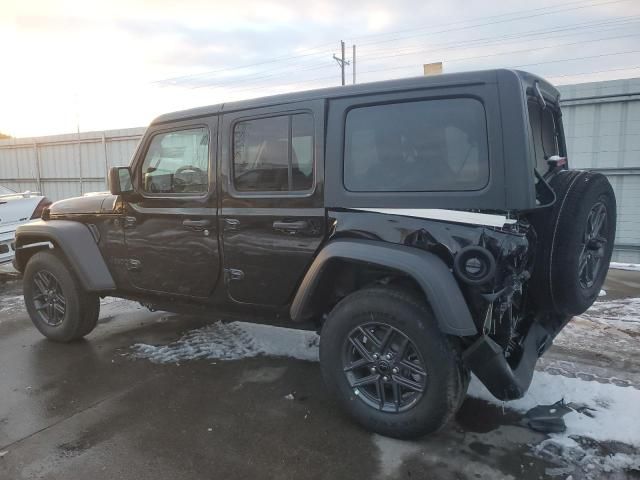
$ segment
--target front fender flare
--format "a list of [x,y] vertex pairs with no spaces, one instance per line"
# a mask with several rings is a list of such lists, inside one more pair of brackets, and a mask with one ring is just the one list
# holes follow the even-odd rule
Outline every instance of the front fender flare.
[[332,259],[342,259],[378,265],[402,272],[413,278],[422,289],[436,317],[442,332],[457,336],[470,336],[478,333],[462,293],[451,272],[443,261],[434,254],[417,248],[368,240],[351,239],[331,241],[321,250],[308,270],[294,298],[290,310],[292,320],[298,321],[303,318],[310,302],[312,294],[321,280],[323,271]]
[[[104,291],[115,290],[116,285],[96,242],[88,227],[82,223],[68,220],[55,220],[45,221],[39,220],[19,226],[16,232],[16,261],[20,263],[21,252],[31,244],[35,242],[50,241],[63,252],[67,260],[83,286],[88,291]],[[25,269],[23,264],[21,270]]]

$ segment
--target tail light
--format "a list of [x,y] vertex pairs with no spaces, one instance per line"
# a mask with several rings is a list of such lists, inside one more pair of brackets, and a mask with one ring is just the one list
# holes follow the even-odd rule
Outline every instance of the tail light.
[[51,205],[52,202],[47,198],[43,197],[35,209],[31,217],[31,219],[36,219],[41,218],[43,213],[47,207]]

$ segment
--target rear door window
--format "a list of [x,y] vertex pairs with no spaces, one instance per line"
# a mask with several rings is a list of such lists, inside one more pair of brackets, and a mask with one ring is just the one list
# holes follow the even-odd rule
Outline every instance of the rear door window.
[[241,192],[266,192],[307,191],[312,188],[314,169],[313,142],[313,117],[309,114],[286,115],[242,121],[235,124],[233,131],[233,176],[235,189]]
[[489,178],[489,163],[486,118],[483,105],[477,100],[469,98],[428,100],[361,107],[350,110],[347,115],[345,127],[344,183],[347,190],[358,192],[386,191],[409,192],[477,190],[486,186]]

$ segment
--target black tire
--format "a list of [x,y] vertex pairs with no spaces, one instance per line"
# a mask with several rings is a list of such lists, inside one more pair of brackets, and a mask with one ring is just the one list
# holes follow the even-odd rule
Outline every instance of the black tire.
[[[565,315],[579,315],[590,307],[597,297],[606,277],[614,243],[616,218],[616,204],[614,192],[606,177],[598,173],[579,171],[560,172],[550,183],[556,193],[557,199],[550,212],[543,212],[533,221],[539,236],[538,240],[539,250],[531,284],[535,298],[540,304],[557,313]],[[587,240],[590,226],[588,223],[597,208],[603,210],[605,220],[597,240]],[[592,272],[591,279],[587,282],[584,277],[585,269],[585,258],[590,258],[588,271]]]
[[[460,355],[453,342],[440,332],[432,312],[425,303],[412,294],[390,288],[375,287],[358,291],[346,297],[335,306],[322,327],[320,346],[320,361],[323,377],[328,387],[354,419],[369,430],[395,438],[413,438],[438,431],[450,420],[457,410],[466,391],[468,373],[462,364]],[[373,323],[390,327],[401,342],[406,338],[415,350],[415,356],[426,372],[424,379],[419,375],[412,376],[416,383],[425,382],[423,393],[408,391],[398,395],[412,402],[403,408],[394,402],[384,403],[384,407],[372,401],[365,389],[369,387],[354,388],[345,371],[345,357],[352,346],[349,339],[361,332],[359,328]],[[384,381],[382,390],[395,392],[395,387]],[[379,389],[383,368],[379,365],[377,384]],[[386,377],[393,383],[396,377],[391,374]],[[393,351],[394,345],[389,345],[391,352],[401,354]],[[374,342],[370,341],[369,346],[374,347]]]
[[[98,296],[84,291],[75,276],[64,261],[57,255],[49,251],[43,251],[35,254],[30,258],[24,271],[23,286],[25,305],[32,321],[38,330],[48,339],[58,342],[70,342],[81,338],[89,334],[95,327],[98,321],[100,304]],[[43,297],[43,285],[45,290],[53,292]]]

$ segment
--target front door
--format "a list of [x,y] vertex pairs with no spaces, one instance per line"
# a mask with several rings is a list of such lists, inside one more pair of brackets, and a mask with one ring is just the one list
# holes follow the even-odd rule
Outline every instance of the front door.
[[146,135],[141,150],[141,154],[135,163],[133,177],[140,200],[126,203],[123,222],[127,252],[126,264],[132,286],[136,289],[151,292],[208,298],[213,292],[219,275],[220,266],[219,259],[215,178],[215,160],[217,129],[217,117],[208,122],[183,123],[170,127],[156,128]]
[[324,104],[321,100],[224,114],[221,131],[222,155],[222,207],[219,222],[223,240],[223,257],[229,296],[237,302],[278,306],[288,304],[324,238],[326,221],[323,200],[323,170]]

